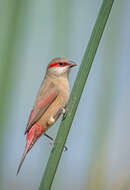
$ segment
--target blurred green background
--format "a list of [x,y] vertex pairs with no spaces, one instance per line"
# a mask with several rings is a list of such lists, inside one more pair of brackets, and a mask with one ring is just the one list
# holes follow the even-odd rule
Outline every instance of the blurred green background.
[[[58,0],[24,0],[20,1],[14,0],[0,0],[0,119],[1,123],[0,128],[0,190],[17,189],[21,190],[25,189],[32,190],[38,189],[51,149],[48,138],[42,136],[27,157],[20,173],[17,177],[16,174],[17,169],[25,144],[25,139],[24,132],[27,120],[35,98],[36,94],[46,70],[46,66],[51,59],[57,56],[61,56],[68,57],[73,60],[79,65],[81,61],[99,10],[102,0],[72,0],[68,1]],[[130,190],[130,143],[129,139],[130,133],[130,115],[130,90],[129,86],[130,82],[130,24],[129,20],[130,16],[130,0],[115,0],[114,4],[99,47],[86,85],[67,141],[68,151],[63,153],[52,187],[53,190],[69,190],[73,189],[78,190]],[[56,125],[48,131],[48,134],[55,137],[60,121],[58,121]],[[78,67],[72,70],[70,77],[71,85],[72,86],[78,70]]]

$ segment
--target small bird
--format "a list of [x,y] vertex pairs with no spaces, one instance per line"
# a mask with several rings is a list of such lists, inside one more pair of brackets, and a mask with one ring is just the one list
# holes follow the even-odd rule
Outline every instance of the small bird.
[[69,72],[72,67],[76,66],[75,62],[70,61],[66,58],[54,58],[48,65],[45,76],[43,80],[39,90],[32,110],[30,114],[25,132],[26,136],[26,144],[24,152],[20,163],[18,168],[17,173],[18,174],[25,158],[27,154],[32,147],[41,135],[43,134],[52,139],[52,138],[45,133],[57,120],[59,116],[65,113],[65,108],[68,102],[69,96]]

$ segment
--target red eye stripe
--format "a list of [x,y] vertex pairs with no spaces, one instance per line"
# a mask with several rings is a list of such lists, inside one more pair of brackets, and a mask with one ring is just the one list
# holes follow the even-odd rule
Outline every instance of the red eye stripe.
[[51,63],[48,67],[48,68],[57,67],[63,67],[69,64],[66,62],[53,62],[55,63]]

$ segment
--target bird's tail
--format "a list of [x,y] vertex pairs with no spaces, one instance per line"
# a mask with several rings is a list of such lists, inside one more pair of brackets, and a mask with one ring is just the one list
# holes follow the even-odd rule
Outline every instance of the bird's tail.
[[24,160],[29,150],[26,148],[25,149],[21,159],[17,172],[17,176],[20,170]]
[[42,132],[42,126],[41,126],[37,123],[35,124],[34,124],[27,134],[26,139],[26,144],[25,149],[20,162],[17,172],[17,176],[20,170],[24,160],[27,154],[32,147],[40,136],[41,136]]

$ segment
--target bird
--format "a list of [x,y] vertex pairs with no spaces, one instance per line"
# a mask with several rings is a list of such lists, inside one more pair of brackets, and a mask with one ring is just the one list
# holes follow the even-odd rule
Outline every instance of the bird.
[[18,167],[17,174],[18,175],[24,160],[27,154],[42,134],[43,134],[48,137],[48,138],[53,139],[53,138],[47,135],[46,132],[57,120],[59,117],[65,113],[65,109],[68,102],[70,93],[69,76],[70,71],[72,67],[76,66],[75,62],[71,61],[67,58],[63,58],[57,57],[53,59],[49,63],[46,70],[45,76],[42,82],[36,97],[36,99],[28,120],[25,132],[26,138],[26,143],[25,147],[20,163]]

